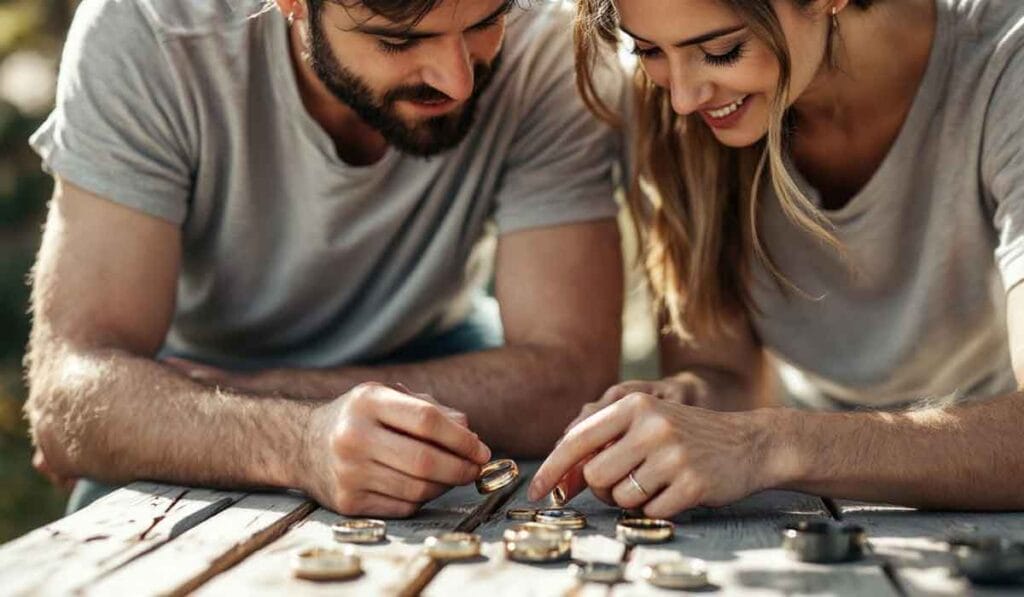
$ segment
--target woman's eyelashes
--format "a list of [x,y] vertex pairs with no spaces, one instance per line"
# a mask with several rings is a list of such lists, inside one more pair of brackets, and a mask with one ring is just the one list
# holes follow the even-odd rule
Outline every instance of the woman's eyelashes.
[[[703,59],[705,63],[715,66],[727,66],[736,62],[742,57],[745,47],[745,42],[739,42],[729,50],[723,54],[719,54],[703,51]],[[643,59],[648,59],[657,57],[661,55],[661,50],[656,46],[645,48],[635,44],[631,53]]]

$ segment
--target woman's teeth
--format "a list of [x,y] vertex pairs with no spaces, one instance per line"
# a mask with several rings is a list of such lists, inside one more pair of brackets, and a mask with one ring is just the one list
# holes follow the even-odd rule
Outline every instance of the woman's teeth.
[[720,119],[725,117],[735,112],[744,102],[747,96],[745,96],[722,108],[713,110],[708,110],[707,114],[713,118]]

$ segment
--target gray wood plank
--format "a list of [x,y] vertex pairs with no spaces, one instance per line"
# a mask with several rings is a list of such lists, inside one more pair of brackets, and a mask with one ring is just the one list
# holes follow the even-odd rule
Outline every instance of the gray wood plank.
[[[509,595],[605,595],[607,589],[592,585],[581,587],[569,573],[567,563],[545,564],[527,564],[506,560],[503,551],[502,532],[519,522],[506,520],[505,513],[509,508],[524,507],[542,507],[546,505],[530,503],[526,498],[526,487],[540,463],[520,463],[525,480],[505,506],[476,530],[483,538],[483,557],[477,561],[450,564],[444,567],[423,592],[428,597],[458,594],[498,596]],[[575,499],[570,506],[583,512],[588,518],[588,528],[575,532],[579,538],[614,537],[614,527],[619,511],[600,502],[588,491]],[[610,540],[603,545],[591,543],[587,545],[605,553],[603,559],[622,559],[622,545]]]
[[182,534],[167,544],[131,562],[87,587],[84,593],[94,595],[151,595],[182,594],[206,580],[208,576],[240,561],[270,541],[267,533],[273,534],[275,525],[286,525],[277,532],[286,532],[290,514],[295,519],[308,514],[315,508],[303,497],[281,493],[249,494],[231,507]]
[[1024,541],[1024,513],[921,512],[911,508],[847,501],[837,503],[844,520],[862,525],[867,531],[871,545],[878,556],[889,561],[902,588],[912,596],[972,595],[1024,595],[1024,586],[1013,588],[987,588],[975,586],[965,579],[951,575],[952,557],[947,551],[945,539],[954,534],[993,534]]
[[37,595],[64,594],[77,590],[155,550],[241,499],[243,493],[198,489],[151,483],[136,483],[116,491],[77,513],[54,522],[6,544],[0,550],[0,584],[5,595]]
[[421,557],[423,540],[433,534],[454,529],[486,501],[471,485],[454,489],[432,502],[410,519],[389,521],[388,540],[378,545],[361,546],[357,548],[363,562],[364,576],[350,581],[319,583],[292,578],[289,567],[290,556],[302,548],[319,545],[334,546],[330,528],[335,523],[346,518],[324,509],[318,509],[311,516],[295,525],[282,537],[199,588],[196,595],[255,595],[274,594],[307,595],[335,594],[339,591],[353,595],[398,595],[429,566],[429,559]]
[[704,559],[708,564],[710,582],[714,593],[751,595],[828,594],[878,596],[897,594],[878,563],[870,558],[860,562],[832,566],[805,564],[788,559],[781,547],[780,528],[785,524],[802,520],[830,518],[819,498],[791,492],[771,491],[755,495],[730,506],[721,508],[697,508],[677,516],[677,537],[670,543],[659,546],[638,546],[631,552],[626,573],[629,583],[616,586],[613,596],[673,594],[653,587],[640,577],[646,564],[687,556]]

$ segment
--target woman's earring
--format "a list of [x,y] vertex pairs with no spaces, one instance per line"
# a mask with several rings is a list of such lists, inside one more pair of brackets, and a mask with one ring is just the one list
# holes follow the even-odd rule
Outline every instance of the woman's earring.
[[835,69],[839,67],[839,58],[838,53],[839,41],[841,41],[840,32],[840,27],[838,19],[838,9],[833,6],[831,10],[831,19],[829,37],[827,48],[828,58],[831,68]]
[[303,49],[300,53],[300,58],[304,61],[311,64],[312,62],[312,57],[310,47],[311,47],[311,43],[308,24],[306,20],[300,20],[298,26],[300,39]]

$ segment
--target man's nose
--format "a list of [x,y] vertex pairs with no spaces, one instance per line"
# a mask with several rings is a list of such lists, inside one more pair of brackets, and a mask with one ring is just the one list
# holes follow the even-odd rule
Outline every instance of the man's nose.
[[462,35],[446,40],[437,48],[437,52],[431,54],[423,70],[424,83],[444,93],[454,100],[461,102],[467,100],[472,94],[474,84],[473,61]]

